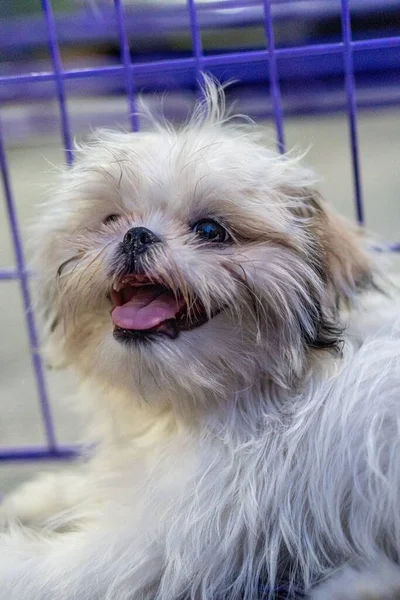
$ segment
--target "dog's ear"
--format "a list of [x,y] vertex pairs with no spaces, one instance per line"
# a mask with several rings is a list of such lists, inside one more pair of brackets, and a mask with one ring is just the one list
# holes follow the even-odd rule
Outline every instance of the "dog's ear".
[[64,332],[64,325],[60,309],[58,293],[58,270],[53,268],[51,259],[57,251],[49,235],[43,235],[39,224],[31,230],[34,231],[36,242],[31,242],[31,265],[34,275],[32,279],[32,287],[35,313],[37,318],[40,333],[41,351],[48,367],[59,368],[66,366],[63,348]]
[[320,267],[322,276],[332,300],[338,305],[343,300],[347,305],[360,290],[372,283],[372,261],[366,249],[364,236],[360,227],[351,223],[346,219],[332,210],[318,192],[312,192],[306,191],[304,197],[304,202],[299,209],[307,220],[315,247],[316,258]]
[[372,270],[372,261],[365,247],[362,230],[334,212],[317,192],[306,189],[299,194],[292,194],[290,198],[297,197],[293,210],[306,232],[308,259],[312,265],[320,282],[318,286],[310,285],[310,294],[312,302],[308,309],[313,326],[308,332],[303,332],[303,339],[308,347],[316,349],[333,349],[340,350],[343,330],[339,309],[342,305],[350,307],[361,290],[373,285]]

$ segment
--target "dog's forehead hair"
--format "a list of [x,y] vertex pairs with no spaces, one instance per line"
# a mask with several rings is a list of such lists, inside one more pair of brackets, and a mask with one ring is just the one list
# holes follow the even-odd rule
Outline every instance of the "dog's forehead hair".
[[251,190],[253,202],[262,195],[256,192],[268,183],[273,187],[276,176],[274,172],[276,158],[245,137],[233,136],[221,130],[206,129],[195,132],[173,132],[120,135],[84,152],[80,168],[81,172],[86,169],[88,177],[101,178],[107,197],[107,187],[109,191],[108,197],[116,196],[126,211],[140,214],[150,209],[159,209],[172,215],[187,217],[211,213],[217,200],[220,210],[229,210],[242,204],[243,194],[249,195]]

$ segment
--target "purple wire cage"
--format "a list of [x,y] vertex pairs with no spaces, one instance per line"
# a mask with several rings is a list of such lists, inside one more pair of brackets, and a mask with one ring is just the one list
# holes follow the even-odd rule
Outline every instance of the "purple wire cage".
[[[360,174],[357,127],[357,105],[355,79],[355,63],[361,53],[387,60],[390,55],[395,74],[394,79],[399,86],[400,48],[400,33],[389,29],[389,34],[358,39],[353,35],[349,0],[202,0],[188,0],[177,7],[164,7],[163,17],[157,17],[154,7],[150,14],[159,31],[180,27],[184,15],[189,25],[192,42],[192,54],[176,57],[133,58],[134,44],[130,42],[145,25],[143,12],[135,18],[121,0],[114,0],[113,8],[104,7],[108,25],[115,27],[119,40],[120,58],[117,64],[80,68],[64,68],[60,50],[60,42],[77,40],[81,31],[86,29],[85,18],[79,10],[71,21],[63,17],[57,25],[50,0],[42,0],[43,16],[32,25],[20,19],[2,28],[5,34],[0,46],[5,51],[15,46],[32,45],[47,38],[51,61],[51,69],[34,72],[5,73],[0,70],[0,99],[7,99],[8,88],[28,90],[37,82],[48,82],[56,95],[59,109],[59,124],[68,165],[73,161],[73,151],[70,116],[67,106],[67,84],[76,80],[104,80],[117,76],[123,79],[131,128],[136,131],[139,126],[136,110],[136,96],[139,89],[153,80],[163,86],[165,74],[176,73],[178,85],[195,85],[204,69],[221,77],[225,75],[239,79],[243,76],[269,83],[269,100],[276,129],[277,144],[280,151],[285,150],[285,105],[281,77],[290,61],[303,60],[303,64],[318,66],[330,61],[337,66],[345,101],[351,149],[356,217],[361,224],[364,219],[362,184]],[[57,444],[48,395],[44,366],[40,354],[35,318],[31,305],[26,264],[7,162],[4,140],[0,121],[0,166],[5,195],[6,209],[12,238],[15,260],[15,267],[0,270],[0,280],[17,280],[20,285],[33,367],[46,439],[45,446],[0,448],[0,461],[71,458],[79,452],[77,447]],[[311,15],[330,13],[334,4],[340,15],[340,40],[294,45],[276,46],[274,39],[276,21],[285,21],[290,12],[307,21]],[[201,31],[203,27],[222,27],[232,22],[233,15],[244,23],[262,23],[266,40],[264,48],[208,53],[204,51]],[[378,4],[390,11],[397,3],[384,0],[351,0],[352,17],[354,11],[375,9]],[[100,32],[87,28],[86,39],[90,42],[107,33],[103,18]],[[400,250],[400,244],[390,246],[392,250]],[[400,104],[400,94],[394,101]]]

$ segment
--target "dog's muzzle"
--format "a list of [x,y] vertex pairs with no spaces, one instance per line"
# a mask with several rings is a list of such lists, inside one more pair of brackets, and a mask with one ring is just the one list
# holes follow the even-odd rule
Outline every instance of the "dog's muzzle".
[[147,253],[156,247],[162,245],[161,239],[146,227],[135,227],[128,230],[119,246],[118,252],[123,266],[119,263],[118,271],[119,275],[115,277],[108,295],[111,303],[111,316],[114,327],[114,337],[121,341],[135,341],[161,335],[175,339],[181,331],[188,331],[206,323],[211,317],[217,315],[218,309],[209,315],[200,299],[193,293],[184,292],[179,289],[171,289],[166,281],[161,280],[156,274],[156,268],[151,267],[152,262],[156,262],[156,256],[151,258],[150,264],[147,258]]

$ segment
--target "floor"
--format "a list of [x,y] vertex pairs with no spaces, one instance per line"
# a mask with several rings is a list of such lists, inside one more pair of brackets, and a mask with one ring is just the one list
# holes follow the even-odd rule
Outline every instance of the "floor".
[[[30,445],[44,442],[43,430],[24,321],[24,314],[17,282],[0,282],[0,400],[1,404],[0,423],[0,445]],[[400,241],[400,127],[399,108],[362,113],[359,119],[359,134],[362,178],[365,203],[367,228],[375,232],[386,242]],[[287,148],[309,149],[305,162],[314,168],[321,178],[320,188],[325,197],[344,214],[353,219],[354,215],[351,157],[349,150],[347,120],[342,116],[289,119],[286,124]],[[7,148],[12,186],[15,195],[23,242],[29,237],[28,228],[36,213],[36,205],[46,193],[45,188],[55,180],[57,166],[63,164],[63,153],[59,142],[41,140],[35,144]],[[79,438],[79,422],[68,407],[68,398],[73,394],[76,387],[73,374],[49,370],[46,374],[58,439],[62,442],[73,442]],[[0,492],[4,493],[38,470],[59,468],[59,465],[31,463],[0,463]],[[4,204],[0,202],[0,268],[14,265],[13,251]]]

